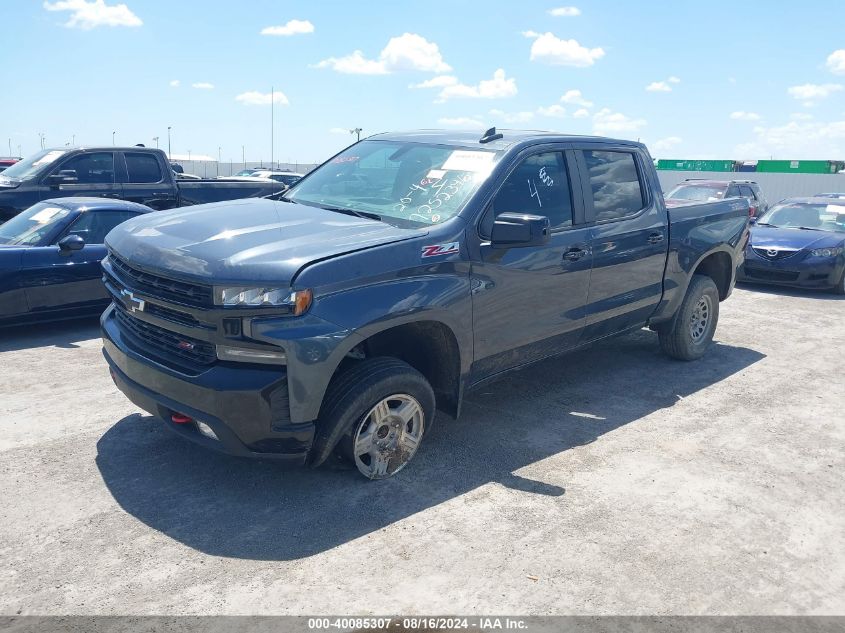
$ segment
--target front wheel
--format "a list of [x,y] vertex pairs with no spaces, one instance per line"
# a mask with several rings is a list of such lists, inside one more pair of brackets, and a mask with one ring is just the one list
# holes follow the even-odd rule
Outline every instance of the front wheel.
[[711,278],[701,275],[693,275],[685,297],[675,317],[670,323],[658,328],[659,339],[662,350],[671,357],[682,360],[695,360],[703,356],[713,339],[719,316],[719,296],[717,287]]
[[403,361],[393,358],[371,358],[360,362],[336,378],[328,390],[321,422],[334,428],[345,429],[337,447],[341,455],[353,463],[361,474],[369,479],[386,479],[403,469],[415,455],[425,433],[430,429],[435,411],[435,397],[431,386],[423,375]]

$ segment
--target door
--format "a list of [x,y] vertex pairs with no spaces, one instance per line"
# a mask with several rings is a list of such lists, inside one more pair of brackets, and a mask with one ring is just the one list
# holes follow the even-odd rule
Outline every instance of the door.
[[[474,352],[474,378],[478,380],[501,371],[562,351],[577,344],[584,324],[584,311],[590,280],[591,257],[589,243],[589,229],[583,226],[583,207],[579,186],[574,191],[570,184],[578,178],[573,153],[557,149],[536,152],[521,157],[504,181],[486,210],[478,227],[479,248],[472,265]],[[544,246],[515,248],[494,248],[489,240],[495,216],[504,212],[518,212],[549,217],[552,230],[549,242]]]
[[41,194],[41,200],[53,198],[68,197],[100,197],[121,198],[121,185],[116,183],[114,157],[114,152],[89,152],[75,155],[59,163],[50,171],[48,175],[57,175],[63,172],[70,178],[76,179],[71,181],[53,184],[45,179]]
[[[85,211],[49,246],[29,248],[24,252],[22,272],[27,300],[31,312],[45,312],[75,309],[96,308],[108,302],[108,295],[102,283],[101,261],[106,254],[106,249],[103,243],[106,234],[118,224],[138,214],[131,211]],[[62,253],[56,243],[67,235],[78,235],[86,241],[82,250]]]
[[590,241],[593,257],[584,335],[586,341],[644,325],[662,297],[664,272],[668,249],[668,220],[665,208],[650,192],[658,190],[656,182],[650,182],[641,155],[632,148],[596,149],[585,147],[578,154],[583,181],[586,217],[591,224]]
[[123,195],[124,199],[146,205],[158,210],[172,208],[177,204],[176,195],[176,189],[171,175],[164,172],[157,156],[144,152],[124,152],[122,155],[125,162],[125,174],[123,188]]

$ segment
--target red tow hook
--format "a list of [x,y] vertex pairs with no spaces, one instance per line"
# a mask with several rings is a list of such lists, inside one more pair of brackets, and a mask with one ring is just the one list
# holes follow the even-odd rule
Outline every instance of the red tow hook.
[[177,413],[173,413],[171,416],[171,421],[176,424],[185,424],[192,423],[193,419],[185,415]]

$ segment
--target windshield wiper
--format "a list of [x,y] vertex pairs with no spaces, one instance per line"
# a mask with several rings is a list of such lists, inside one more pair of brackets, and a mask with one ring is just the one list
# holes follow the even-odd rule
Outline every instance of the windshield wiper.
[[754,224],[757,226],[767,226],[775,228],[779,228],[776,225],[768,223],[766,223],[758,222]]
[[821,231],[825,230],[820,228],[814,227],[810,227],[800,226],[796,228],[798,228],[802,230]]

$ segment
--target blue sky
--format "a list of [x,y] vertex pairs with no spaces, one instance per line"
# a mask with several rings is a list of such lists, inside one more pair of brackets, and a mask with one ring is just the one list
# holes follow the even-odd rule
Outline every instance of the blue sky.
[[117,144],[153,143],[155,135],[166,149],[167,127],[172,126],[172,153],[215,156],[239,161],[244,145],[247,160],[270,160],[270,87],[275,87],[275,159],[318,163],[350,142],[349,128],[363,127],[364,133],[415,128],[515,127],[643,139],[656,157],[703,158],[845,158],[845,3],[827,0],[804,4],[777,0],[693,2],[552,1],[336,1],[252,0],[248,2],[172,0],[1,0],[0,19],[4,33],[0,119],[0,152],[31,153],[40,148],[39,131],[48,145],[111,144],[113,130]]

